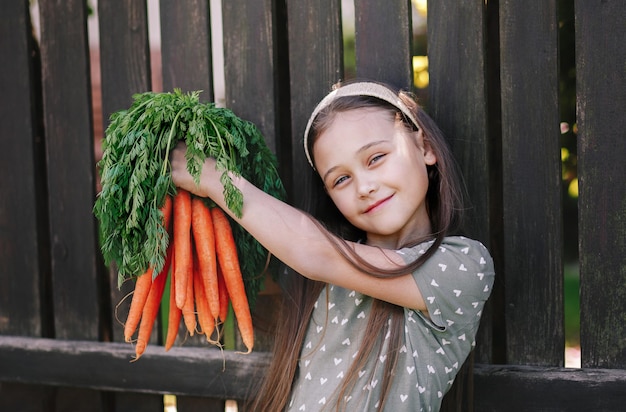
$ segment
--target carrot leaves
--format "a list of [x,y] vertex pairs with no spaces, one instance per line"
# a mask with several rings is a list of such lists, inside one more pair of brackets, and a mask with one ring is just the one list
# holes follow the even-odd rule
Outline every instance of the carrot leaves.
[[[103,155],[98,164],[102,187],[94,206],[94,212],[99,222],[101,249],[107,263],[115,262],[119,271],[118,284],[129,278],[138,277],[152,265],[156,274],[164,267],[169,235],[162,224],[162,215],[159,209],[165,201],[166,195],[177,192],[170,177],[169,153],[180,140],[187,144],[187,168],[198,182],[202,165],[207,156],[215,158],[221,175],[227,206],[236,216],[241,216],[244,200],[242,194],[233,184],[231,176],[241,175],[266,192],[278,198],[285,198],[284,189],[278,174],[276,159],[267,146],[263,137],[255,125],[236,116],[230,109],[217,107],[212,103],[200,103],[198,91],[187,93],[175,90],[170,93],[147,92],[134,95],[132,104],[128,109],[112,113],[103,143]],[[260,288],[260,274],[266,263],[267,251],[240,227],[235,234],[247,291],[253,297]]]

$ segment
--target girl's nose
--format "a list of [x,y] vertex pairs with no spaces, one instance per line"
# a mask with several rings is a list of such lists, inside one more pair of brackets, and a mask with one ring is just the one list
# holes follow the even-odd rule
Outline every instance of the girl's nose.
[[378,185],[375,180],[367,176],[359,177],[357,188],[359,196],[363,197],[368,196],[376,191],[378,187]]

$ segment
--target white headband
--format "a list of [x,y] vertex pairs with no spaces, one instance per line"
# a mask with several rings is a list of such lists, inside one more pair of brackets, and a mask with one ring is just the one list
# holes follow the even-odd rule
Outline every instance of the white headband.
[[391,104],[397,108],[412,122],[415,127],[420,128],[414,113],[410,110],[397,94],[385,86],[374,82],[357,82],[336,88],[320,101],[312,113],[310,117],[304,133],[304,148],[307,159],[310,165],[315,169],[312,159],[308,149],[308,136],[313,122],[321,110],[327,107],[333,101],[338,98],[348,96],[369,96],[377,98],[387,102]]

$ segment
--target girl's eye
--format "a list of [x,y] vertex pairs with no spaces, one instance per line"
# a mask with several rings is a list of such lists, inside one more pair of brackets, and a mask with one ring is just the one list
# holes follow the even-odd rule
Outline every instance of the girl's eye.
[[342,183],[346,180],[348,179],[348,177],[344,175],[345,176],[341,176],[334,181],[333,183],[333,187],[335,187]]
[[370,165],[379,161],[386,155],[384,154],[377,154],[370,159],[369,163]]

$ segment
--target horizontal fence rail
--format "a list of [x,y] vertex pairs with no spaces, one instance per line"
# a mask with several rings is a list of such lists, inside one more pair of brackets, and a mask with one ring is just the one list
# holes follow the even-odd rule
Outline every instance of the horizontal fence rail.
[[[0,380],[9,382],[76,387],[109,391],[167,394],[245,400],[269,363],[269,355],[265,353],[253,353],[245,356],[203,348],[175,348],[166,353],[160,347],[149,347],[139,363],[130,361],[134,353],[127,345],[116,343],[101,343],[16,337],[5,337],[0,342]],[[476,384],[476,409],[484,411],[502,411],[514,405],[519,410],[590,410],[599,411],[620,410],[626,401],[626,371],[617,369],[594,369],[552,368],[526,366],[477,364],[474,368]]]
[[171,394],[202,397],[243,400],[249,397],[269,363],[269,354],[261,352],[244,355],[230,351],[202,348],[173,348],[167,352],[157,346],[148,346],[140,361],[132,362],[134,351],[128,344],[17,337],[4,337],[0,341],[0,361],[3,366],[0,376],[1,381],[94,389],[106,391],[134,392],[156,394]]

